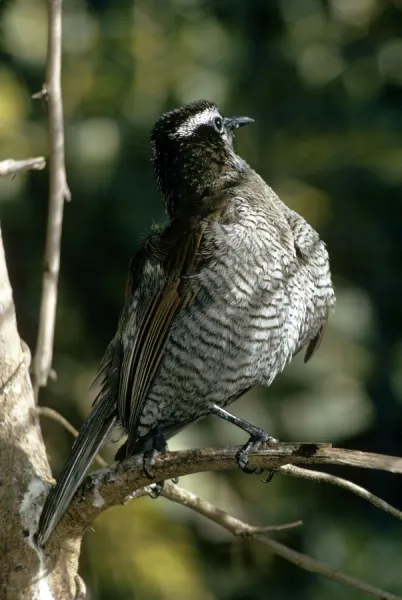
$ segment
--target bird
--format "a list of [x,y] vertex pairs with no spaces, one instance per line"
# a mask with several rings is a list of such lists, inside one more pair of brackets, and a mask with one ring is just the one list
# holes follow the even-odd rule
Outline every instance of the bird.
[[305,361],[309,360],[320,344],[335,296],[326,246],[317,233],[299,214],[288,207],[262,178],[234,150],[234,136],[238,129],[255,121],[248,117],[225,117],[214,102],[198,100],[161,115],[151,131],[152,162],[155,178],[167,212],[167,224],[153,227],[130,263],[124,304],[115,335],[108,346],[99,371],[100,391],[76,440],[56,486],[50,490],[40,517],[35,540],[39,546],[45,545],[66,510],[99,449],[115,427],[120,426],[127,438],[115,456],[118,461],[142,453],[145,472],[151,479],[154,456],[167,450],[167,441],[186,426],[209,415],[215,415],[243,429],[250,436],[237,455],[238,466],[246,472],[253,472],[247,465],[249,454],[264,442],[276,440],[262,429],[230,413],[226,408],[256,384],[268,386],[302,348],[306,348]]

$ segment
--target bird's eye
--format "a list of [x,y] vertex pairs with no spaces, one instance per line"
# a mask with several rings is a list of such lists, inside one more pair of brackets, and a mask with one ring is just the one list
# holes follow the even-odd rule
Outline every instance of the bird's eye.
[[215,129],[220,133],[222,132],[223,124],[222,118],[220,117],[215,117],[213,121]]

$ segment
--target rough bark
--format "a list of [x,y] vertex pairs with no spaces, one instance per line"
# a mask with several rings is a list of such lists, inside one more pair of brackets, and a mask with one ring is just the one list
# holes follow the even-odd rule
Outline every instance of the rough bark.
[[8,276],[0,231],[0,596],[1,600],[68,600],[79,597],[81,587],[79,581],[78,590],[76,577],[80,545],[80,539],[69,538],[65,545],[50,544],[45,555],[36,551],[32,543],[32,538],[43,501],[46,488],[42,481],[51,481],[51,473],[37,417],[29,372],[30,352],[18,334],[12,291]]

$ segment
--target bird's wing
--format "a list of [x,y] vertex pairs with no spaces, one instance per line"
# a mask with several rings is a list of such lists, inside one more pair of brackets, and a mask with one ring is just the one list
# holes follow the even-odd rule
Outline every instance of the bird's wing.
[[318,349],[321,343],[325,333],[328,321],[329,315],[329,309],[327,309],[326,317],[325,321],[319,330],[317,334],[309,343],[306,350],[304,358],[304,363],[306,363],[311,359],[313,355]]
[[[134,335],[130,343],[126,344],[120,371],[118,398],[118,412],[128,431],[128,438],[126,448],[126,456],[130,456],[135,449],[139,419],[152,383],[161,361],[164,348],[174,316],[179,310],[193,302],[197,293],[189,278],[195,271],[198,252],[201,244],[207,220],[219,219],[223,205],[222,195],[209,199],[208,204],[204,204],[204,214],[195,217],[177,219],[169,225],[160,238],[160,248],[152,249],[160,255],[164,255],[164,273],[162,286],[144,300],[139,320],[136,324],[130,324]],[[142,274],[142,278],[147,277],[145,269]],[[205,215],[205,205],[208,209]]]

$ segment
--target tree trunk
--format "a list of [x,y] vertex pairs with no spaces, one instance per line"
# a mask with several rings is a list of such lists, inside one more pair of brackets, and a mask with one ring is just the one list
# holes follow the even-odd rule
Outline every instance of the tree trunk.
[[51,481],[51,473],[36,412],[29,372],[30,352],[18,334],[12,292],[8,276],[0,231],[0,525],[0,600],[65,600],[76,599],[84,596],[81,581],[77,576],[80,539],[69,539],[64,542],[57,537],[44,552],[35,549],[32,539],[44,499],[46,488],[43,481]]

